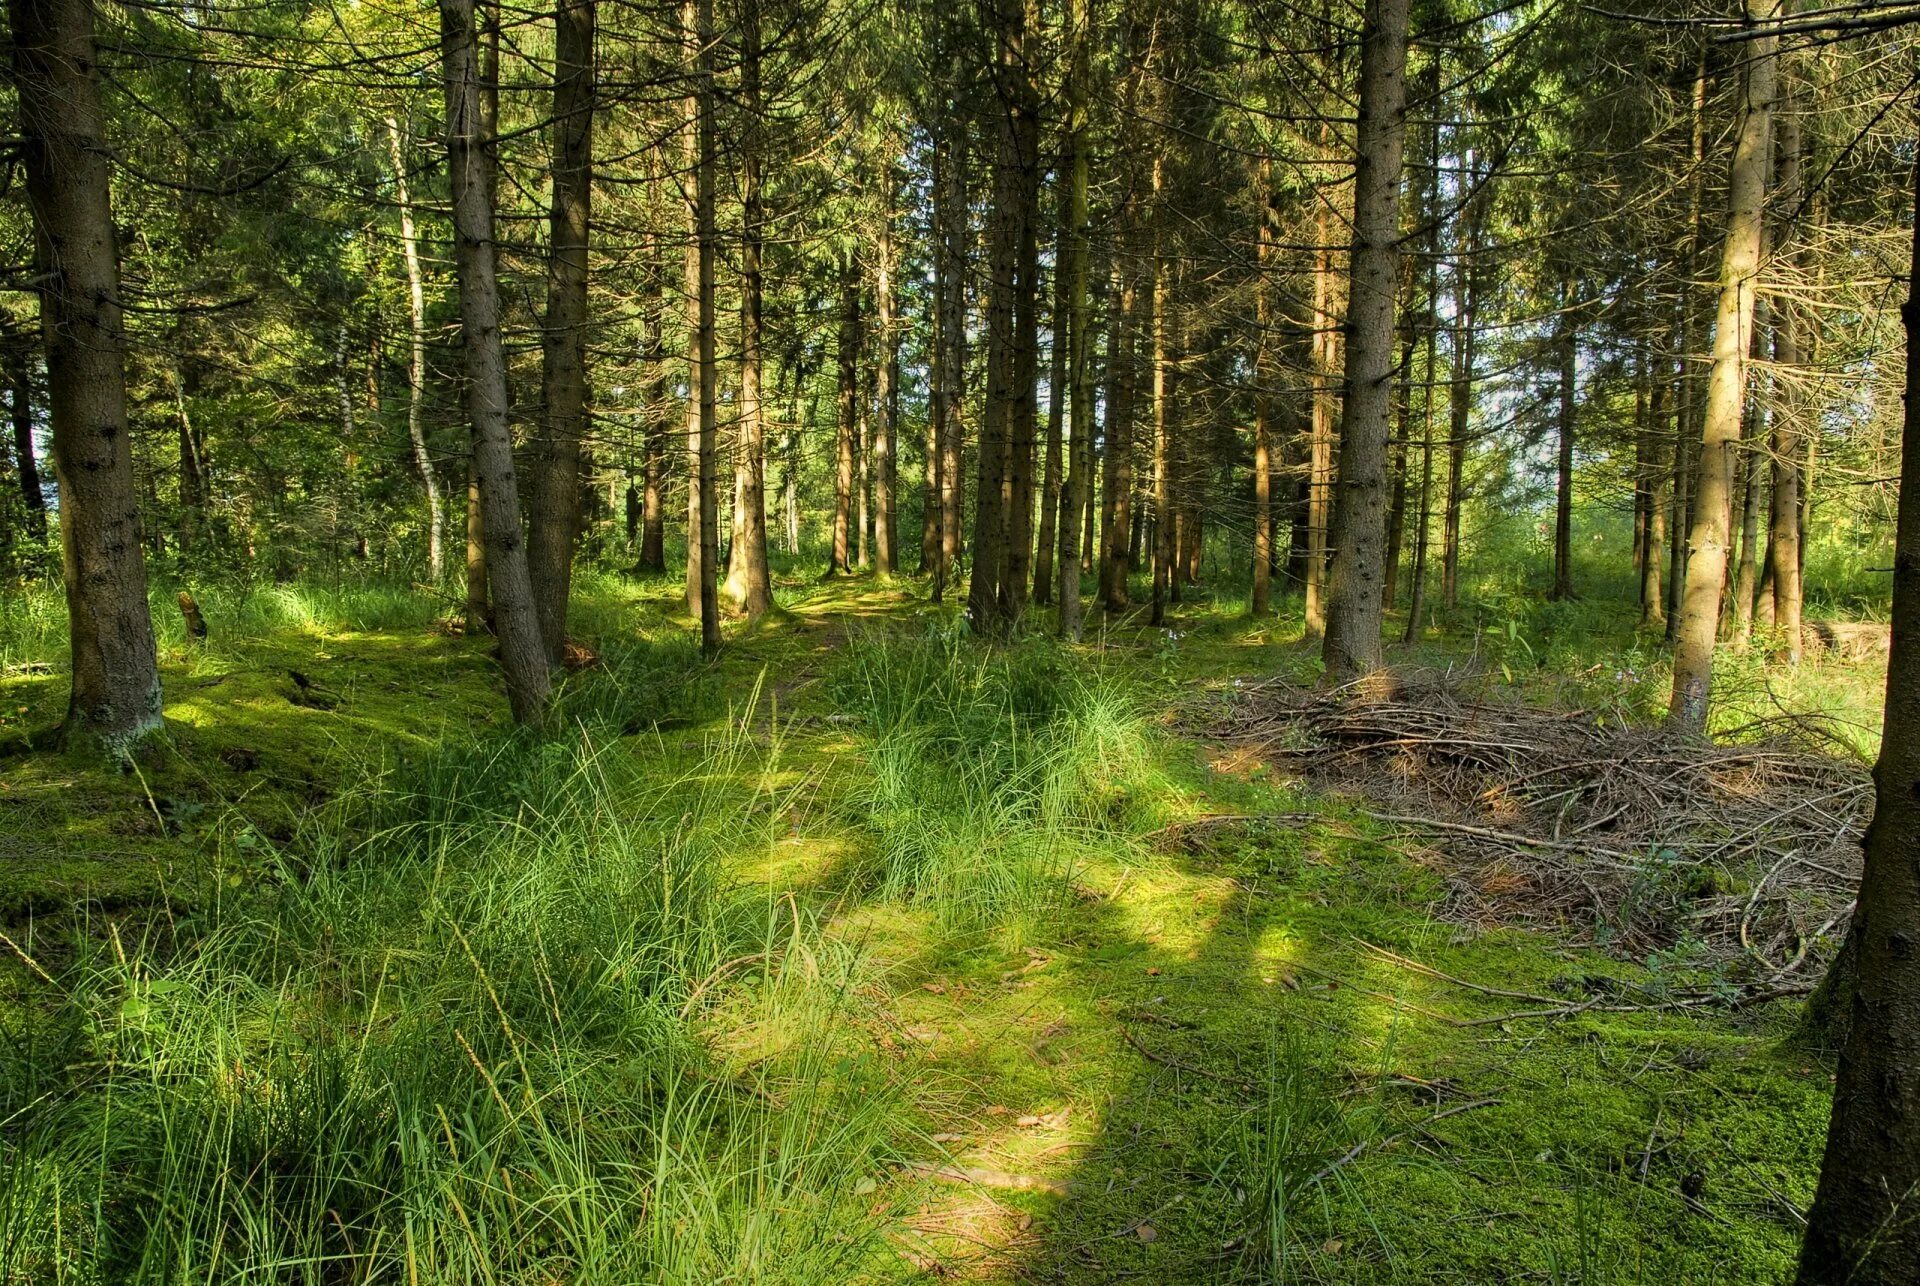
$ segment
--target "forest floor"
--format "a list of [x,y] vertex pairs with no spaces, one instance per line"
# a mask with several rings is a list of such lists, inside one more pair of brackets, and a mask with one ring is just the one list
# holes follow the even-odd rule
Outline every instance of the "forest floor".
[[[1688,900],[1760,904],[1750,873],[1710,887],[1668,877],[1677,855],[1654,851],[1618,896],[1662,903],[1668,932],[1629,934],[1621,904],[1590,919],[1459,912],[1463,838],[1381,821],[1391,802],[1296,771],[1290,756],[1211,734],[1250,690],[1314,678],[1296,610],[1256,623],[1231,604],[1181,604],[1159,630],[1131,617],[1070,650],[1037,638],[991,653],[1020,713],[1022,682],[1098,695],[1073,801],[1056,812],[1045,783],[1010,803],[995,773],[1022,773],[1023,737],[952,769],[986,776],[914,817],[910,795],[929,790],[927,732],[874,684],[923,682],[899,656],[948,635],[953,619],[915,584],[783,582],[781,612],[704,664],[687,649],[675,585],[606,580],[584,586],[576,624],[604,663],[569,679],[561,707],[620,761],[608,807],[659,810],[698,773],[755,801],[717,859],[768,920],[791,918],[791,937],[702,973],[679,1010],[711,1076],[745,1084],[775,1112],[794,1112],[804,1045],[832,1052],[807,1075],[844,1079],[876,1107],[865,1136],[806,1145],[848,1155],[818,1181],[728,1197],[789,1231],[724,1234],[730,1247],[658,1278],[719,1280],[1763,1282],[1785,1280],[1814,1183],[1829,1105],[1830,1061],[1798,1035],[1798,1000],[1768,998],[1748,962],[1686,927]],[[59,716],[58,638],[12,621],[1,667],[0,888],[0,1025],[14,1039],[96,951],[212,915],[223,899],[277,886],[328,805],[370,771],[505,737],[506,713],[484,645],[440,623],[443,606],[408,595],[293,588],[201,597],[214,629],[209,645],[164,642],[170,745],[111,775],[23,743]],[[1473,622],[1394,654],[1403,672],[1491,701],[1522,701],[1632,728],[1665,694],[1657,650],[1601,607],[1559,619]],[[65,1245],[23,1174],[48,1101],[96,1092],[83,1080],[27,1092],[39,1069],[0,1055],[1,1132],[24,1149],[0,1165],[0,1282],[83,1279],[87,1245]],[[1818,658],[1789,678],[1742,657],[1727,665],[1723,729],[1805,715],[1858,754],[1872,750],[1877,662]],[[825,997],[802,1022],[779,980],[798,960]],[[802,1223],[845,1248],[835,1261],[778,1250]],[[550,1280],[615,1280],[558,1251]],[[139,972],[151,990],[183,951],[171,946]],[[1013,888],[969,857],[1039,875]]]

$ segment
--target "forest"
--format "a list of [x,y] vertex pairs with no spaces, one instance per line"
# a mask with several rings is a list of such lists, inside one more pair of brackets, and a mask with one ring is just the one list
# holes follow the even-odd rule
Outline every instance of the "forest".
[[0,1118],[0,1284],[1126,1282],[1920,1283],[1920,740],[1920,490],[1920,111],[1920,4],[1912,0],[552,0],[7,0],[0,112]]

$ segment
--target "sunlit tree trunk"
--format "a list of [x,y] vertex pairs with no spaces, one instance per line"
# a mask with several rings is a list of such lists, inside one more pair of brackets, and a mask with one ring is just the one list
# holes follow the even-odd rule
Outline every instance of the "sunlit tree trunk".
[[1333,557],[1327,584],[1327,625],[1322,654],[1329,682],[1342,685],[1382,666],[1381,607],[1386,455],[1390,413],[1393,329],[1398,253],[1399,194],[1405,127],[1408,0],[1368,0],[1363,33],[1355,195],[1338,486],[1331,526]]
[[838,339],[838,389],[835,462],[835,501],[829,574],[846,574],[852,570],[856,439],[859,428],[859,369],[861,342],[861,317],[857,269],[850,256],[842,264],[840,321]]
[[592,184],[592,128],[595,105],[595,0],[557,0],[555,7],[555,58],[551,200],[546,313],[542,333],[542,418],[533,483],[530,561],[542,641],[549,664],[558,666],[564,648],[573,561],[581,523],[580,474],[587,419],[588,242]]
[[521,519],[508,410],[506,369],[501,340],[490,172],[494,139],[484,124],[472,0],[440,0],[448,153],[469,424],[480,514],[493,627],[500,640],[500,656],[515,722],[536,726],[543,723],[551,685],[535,610]]
[[1115,255],[1113,305],[1109,334],[1103,491],[1105,507],[1105,554],[1102,571],[1102,600],[1107,614],[1118,614],[1129,607],[1129,579],[1132,568],[1134,416],[1136,404],[1135,327],[1138,287],[1125,253]]
[[880,576],[891,576],[897,569],[897,448],[899,409],[899,333],[896,282],[898,253],[894,235],[895,178],[889,171],[877,247],[875,290],[877,339],[875,417],[871,466],[874,516],[874,569]]
[[[1783,387],[1782,402],[1772,418],[1772,490],[1769,520],[1773,619],[1787,664],[1798,665],[1802,658],[1802,595],[1800,521],[1801,495],[1801,426],[1809,405],[1800,388],[1805,312],[1789,299],[1776,301],[1775,360]],[[1802,137],[1792,77],[1783,77],[1783,110],[1779,124],[1779,210],[1797,212],[1803,197],[1801,170]],[[1802,268],[1801,241],[1790,228],[1782,235],[1784,256],[1791,268]]]
[[1272,418],[1275,381],[1273,287],[1268,276],[1275,270],[1279,229],[1278,197],[1274,189],[1270,162],[1261,163],[1261,219],[1257,235],[1255,292],[1256,333],[1253,369],[1253,539],[1250,611],[1255,618],[1270,614],[1270,587],[1274,558],[1272,488]]
[[687,63],[688,86],[684,101],[684,141],[689,236],[685,260],[689,388],[687,429],[688,517],[688,608],[700,623],[703,652],[713,653],[721,647],[717,586],[719,553],[716,422],[717,392],[715,268],[716,253],[713,28],[712,0],[686,0],[682,7],[683,55]]
[[1081,547],[1091,528],[1083,529],[1083,516],[1089,513],[1094,438],[1088,226],[1089,210],[1089,161],[1084,133],[1090,65],[1089,0],[1067,0],[1068,68],[1066,86],[1066,179],[1064,231],[1060,271],[1064,280],[1066,347],[1064,390],[1056,383],[1054,398],[1067,393],[1071,416],[1064,503],[1060,517],[1057,590],[1060,635],[1067,640],[1078,640],[1082,630]]
[[747,134],[739,146],[739,186],[742,211],[741,240],[741,329],[736,496],[732,536],[732,555],[726,589],[730,601],[752,621],[762,618],[773,607],[767,545],[765,494],[766,456],[762,390],[763,372],[763,309],[761,160],[759,134],[762,110],[760,0],[746,0],[741,12],[741,96]]
[[[1556,601],[1573,598],[1571,557],[1572,541],[1572,497],[1576,418],[1577,328],[1571,311],[1563,315],[1557,344],[1559,361],[1558,378],[1554,576],[1550,597]],[[1570,284],[1563,295],[1563,308],[1572,309],[1575,291]]]
[[[109,195],[109,165],[90,0],[10,0],[15,83],[28,204],[36,237],[37,283],[46,353],[53,456],[58,491],[71,666],[71,693],[63,734],[70,744],[89,744],[120,753],[162,724],[162,699],[140,532],[127,410],[126,352],[115,229]],[[20,458],[31,461],[31,443]]]
[[418,240],[408,183],[403,138],[396,117],[386,116],[385,121],[399,207],[403,255],[409,286],[408,436],[414,466],[420,478],[428,509],[428,573],[430,582],[438,586],[444,574],[444,511],[438,475],[430,455],[423,422],[426,372],[426,321],[424,277],[418,250]]
[[[1773,36],[1763,36],[1746,44],[1739,131],[1731,164],[1727,230],[1722,259],[1712,365],[1705,414],[1681,622],[1675,644],[1673,689],[1669,710],[1671,720],[1684,728],[1703,729],[1708,715],[1714,645],[1727,574],[1733,453],[1741,434],[1754,303],[1763,242],[1763,209],[1770,144],[1770,119],[1776,84]],[[1763,22],[1778,15],[1779,0],[1748,0],[1748,18]]]
[[[1850,962],[1849,1015],[1834,1089],[1833,1110],[1819,1185],[1808,1216],[1798,1275],[1801,1286],[1881,1286],[1914,1282],[1920,1261],[1920,1223],[1911,1212],[1920,1184],[1920,948],[1920,737],[1885,736],[1874,772],[1875,810],[1863,846],[1864,869],[1843,960]],[[1892,626],[1883,727],[1904,732],[1920,725],[1920,485],[1920,335],[1920,166],[1916,166],[1914,243],[1903,317],[1906,334],[1906,390],[1893,585]]]

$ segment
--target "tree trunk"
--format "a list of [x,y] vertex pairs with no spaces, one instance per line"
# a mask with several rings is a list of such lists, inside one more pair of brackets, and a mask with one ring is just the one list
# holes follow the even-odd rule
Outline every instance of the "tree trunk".
[[948,162],[943,202],[935,211],[940,227],[936,252],[945,268],[947,287],[940,304],[942,311],[941,333],[948,390],[940,425],[940,490],[939,583],[943,588],[950,583],[959,559],[964,495],[964,427],[962,418],[966,389],[965,283],[967,279],[968,187],[966,180],[967,133],[957,116],[946,128]]
[[546,312],[542,333],[542,421],[533,480],[529,558],[541,635],[549,665],[559,666],[564,648],[574,552],[579,536],[581,459],[588,418],[587,344],[589,227],[592,183],[592,128],[595,105],[595,0],[556,0],[551,203]]
[[27,531],[36,539],[44,537],[46,530],[46,502],[36,457],[32,403],[32,348],[29,336],[10,332],[3,337],[13,447],[17,464],[17,480],[25,510]]
[[636,570],[645,573],[665,573],[664,546],[664,497],[668,431],[668,406],[671,393],[671,373],[665,339],[664,266],[656,239],[649,235],[641,314],[643,361],[649,374],[642,430],[644,437],[642,449],[643,494],[640,546]]
[[[1572,497],[1577,367],[1577,333],[1572,314],[1563,317],[1563,331],[1558,341],[1559,357],[1559,386],[1557,430],[1556,504],[1553,585],[1549,596],[1558,602],[1573,598],[1571,559],[1572,531]],[[1571,307],[1576,292],[1570,285],[1565,292],[1565,306]]]
[[1405,127],[1408,0],[1367,0],[1363,37],[1355,194],[1338,490],[1332,517],[1333,560],[1328,575],[1326,633],[1322,652],[1329,683],[1345,684],[1381,668],[1381,597],[1387,441],[1390,415],[1393,329],[1398,252],[1399,195]]
[[1064,383],[1071,411],[1070,444],[1063,510],[1060,517],[1057,592],[1060,635],[1077,642],[1082,632],[1081,557],[1083,538],[1090,536],[1090,527],[1083,530],[1083,517],[1091,512],[1089,491],[1093,470],[1093,398],[1088,229],[1089,207],[1089,162],[1084,131],[1090,62],[1089,0],[1068,0],[1066,16],[1069,66],[1066,81],[1066,210],[1060,271],[1064,279],[1067,357]]
[[1641,573],[1642,625],[1647,626],[1662,624],[1665,618],[1661,560],[1666,556],[1667,468],[1662,456],[1669,416],[1667,401],[1671,386],[1664,370],[1657,370],[1649,375],[1647,428],[1645,433],[1648,477],[1646,551]]
[[493,628],[488,593],[488,575],[484,523],[480,494],[479,473],[470,447],[467,460],[465,531],[465,573],[464,633],[470,636],[492,632]]
[[759,621],[773,606],[767,544],[765,493],[766,455],[762,391],[763,373],[763,310],[761,157],[759,136],[762,109],[760,0],[746,0],[741,13],[741,96],[747,136],[739,142],[739,181],[742,210],[741,249],[741,335],[736,492],[731,561],[726,588],[730,601],[751,621]]
[[[1683,620],[1682,606],[1691,554],[1689,542],[1695,506],[1699,457],[1701,400],[1696,394],[1700,340],[1697,332],[1699,312],[1693,305],[1690,291],[1683,289],[1677,305],[1676,347],[1680,356],[1675,392],[1677,420],[1672,511],[1669,526],[1670,546],[1666,642],[1676,644]],[[1697,275],[1704,266],[1706,243],[1704,193],[1705,171],[1707,44],[1701,43],[1692,93],[1689,204],[1691,232],[1685,271]]]
[[1404,643],[1411,644],[1420,638],[1420,620],[1425,611],[1433,476],[1434,396],[1437,371],[1438,299],[1438,267],[1437,246],[1429,242],[1429,279],[1427,295],[1429,305],[1425,330],[1425,370],[1420,481],[1418,491],[1408,615],[1402,637]]
[[551,687],[534,606],[526,547],[523,539],[508,408],[506,370],[501,341],[493,209],[489,199],[494,137],[484,129],[472,0],[440,0],[448,153],[468,411],[493,620],[513,718],[524,727],[542,724]]
[[1162,625],[1176,551],[1175,518],[1172,512],[1171,369],[1168,332],[1171,291],[1170,270],[1165,256],[1162,197],[1165,158],[1161,154],[1154,159],[1154,246],[1148,268],[1150,276],[1149,296],[1153,402],[1152,517],[1153,529],[1150,625]]
[[[115,232],[109,196],[109,156],[98,84],[91,6],[87,0],[10,0],[14,69],[29,206],[36,236],[37,284],[46,354],[53,455],[58,492],[71,662],[71,696],[62,735],[71,744],[91,744],[119,754],[162,724],[162,697],[144,567],[127,410],[126,355]],[[33,459],[30,440],[20,455],[24,466]]]
[[[1819,1185],[1808,1217],[1798,1276],[1801,1286],[1870,1286],[1914,1282],[1920,1259],[1920,1225],[1909,1208],[1920,1183],[1920,953],[1914,946],[1920,939],[1920,738],[1895,734],[1884,739],[1874,772],[1876,807],[1865,839],[1863,876],[1843,958],[1851,960],[1850,1019],[1838,1066],[1831,1121]],[[1915,226],[1908,298],[1902,310],[1907,339],[1905,404],[1892,609],[1892,635],[1883,723],[1888,730],[1910,730],[1920,722],[1920,486],[1911,485],[1920,477],[1920,171],[1915,167]]]
[[1270,585],[1274,559],[1272,488],[1272,422],[1274,389],[1278,381],[1272,354],[1275,342],[1271,275],[1276,269],[1280,209],[1278,193],[1274,190],[1271,162],[1263,160],[1260,171],[1261,220],[1257,233],[1255,295],[1256,334],[1253,367],[1253,537],[1250,615],[1262,618],[1270,613]]
[[1070,286],[1065,268],[1071,231],[1070,195],[1063,190],[1059,196],[1060,215],[1056,241],[1047,425],[1032,598],[1035,603],[1043,606],[1052,602],[1052,583],[1058,574],[1054,554],[1063,484],[1062,456],[1070,327],[1068,316]]
[[1108,615],[1124,612],[1129,606],[1129,580],[1132,567],[1134,418],[1136,395],[1134,320],[1137,307],[1137,284],[1125,254],[1116,254],[1113,268],[1115,301],[1109,332],[1106,438],[1103,486],[1105,506],[1105,557],[1102,570],[1102,601]]
[[[1787,664],[1798,665],[1802,658],[1802,623],[1800,427],[1807,408],[1797,369],[1806,357],[1801,339],[1806,313],[1789,299],[1776,299],[1775,364],[1782,373],[1783,398],[1772,419],[1772,483],[1769,555],[1773,570],[1772,597],[1774,623]],[[1801,158],[1802,137],[1792,78],[1783,78],[1783,112],[1780,119],[1779,182],[1779,210],[1797,212],[1802,198]],[[1800,266],[1802,241],[1786,228],[1780,248],[1791,266]]]
[[876,321],[879,343],[876,365],[877,389],[875,401],[872,470],[874,521],[874,569],[880,576],[890,576],[897,571],[897,444],[899,409],[899,340],[895,286],[897,255],[894,236],[895,181],[890,172],[879,237],[876,270]]
[[[1770,145],[1769,120],[1775,92],[1774,36],[1761,36],[1745,45],[1744,102],[1730,173],[1729,216],[1720,277],[1720,293],[1688,563],[1680,626],[1675,647],[1670,720],[1687,729],[1703,730],[1707,719],[1714,647],[1722,596],[1726,588],[1733,453],[1741,432],[1755,289],[1761,262],[1765,181]],[[1749,21],[1767,21],[1778,14],[1779,0],[1748,0]]]
[[1006,72],[1010,130],[1014,147],[1016,211],[1011,227],[1015,237],[1012,347],[1009,356],[1011,396],[1008,406],[1005,520],[1005,565],[999,586],[1003,627],[1010,627],[1024,615],[1031,584],[1034,528],[1034,462],[1038,432],[1037,409],[1039,289],[1040,103],[1029,51],[1031,29],[1037,26],[1037,0],[1007,0]]
[[1306,560],[1304,598],[1304,641],[1321,642],[1326,632],[1326,584],[1330,517],[1333,500],[1336,403],[1334,385],[1340,338],[1335,312],[1336,277],[1332,241],[1334,220],[1328,197],[1321,196],[1316,205],[1313,369],[1314,389],[1309,443]]
[[426,319],[424,277],[418,251],[418,239],[409,192],[403,140],[396,117],[388,115],[385,121],[399,207],[403,254],[409,285],[408,437],[414,466],[419,475],[428,510],[428,577],[437,586],[444,576],[445,522],[439,480],[428,449],[423,420],[426,373]]
[[687,427],[688,508],[688,608],[700,623],[702,650],[710,655],[721,647],[717,586],[719,550],[716,444],[717,367],[716,354],[715,256],[716,250],[713,31],[713,0],[685,0],[682,7],[682,40],[689,77],[684,103],[684,139],[689,235],[685,256],[689,389]]
[[854,518],[855,456],[856,436],[859,430],[859,366],[861,342],[861,325],[858,275],[851,256],[842,263],[841,311],[838,341],[838,390],[835,467],[835,497],[830,576],[852,572],[852,525]]

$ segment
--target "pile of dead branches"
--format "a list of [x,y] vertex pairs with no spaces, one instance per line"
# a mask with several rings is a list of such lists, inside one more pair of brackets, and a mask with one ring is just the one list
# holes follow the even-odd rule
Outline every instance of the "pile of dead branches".
[[1859,840],[1872,808],[1872,783],[1864,765],[1781,741],[1725,746],[1607,720],[1585,711],[1548,711],[1476,699],[1441,686],[1402,690],[1376,700],[1274,684],[1242,689],[1204,732],[1317,787],[1355,795],[1373,817],[1420,837],[1419,857],[1446,876],[1449,891],[1437,913],[1462,923],[1552,922],[1628,956],[1685,947],[1736,962],[1747,979],[1788,980],[1815,972],[1847,921],[1860,868]]

